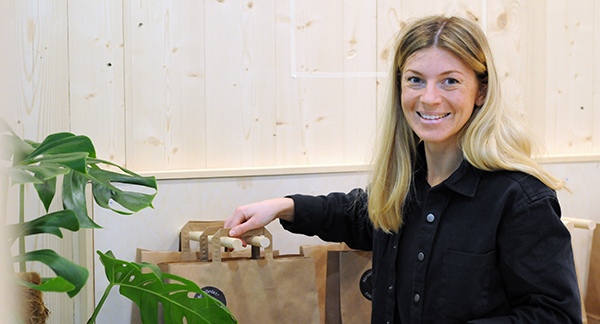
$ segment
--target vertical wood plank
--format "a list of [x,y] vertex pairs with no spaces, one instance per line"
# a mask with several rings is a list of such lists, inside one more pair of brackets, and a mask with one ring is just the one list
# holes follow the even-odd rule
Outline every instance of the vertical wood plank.
[[12,81],[18,86],[15,96],[15,119],[9,122],[18,134],[33,140],[40,140],[51,132],[68,130],[69,114],[67,24],[66,0],[56,0],[54,1],[28,1],[16,3],[16,61],[17,69],[14,73]]
[[275,163],[276,135],[276,98],[274,94],[276,81],[275,42],[275,1],[221,1],[206,1],[206,16],[206,69],[207,141],[206,145],[207,167],[216,168],[269,165]]
[[342,112],[345,118],[343,138],[344,144],[343,163],[369,163],[373,152],[375,138],[377,102],[377,1],[345,0],[343,10],[343,54],[342,61],[344,65],[344,73],[350,77],[344,78]]
[[[17,62],[16,49],[17,36],[16,29],[16,6],[14,1],[4,1],[0,3],[0,42],[5,45],[0,47],[0,57],[4,59],[4,64],[0,65],[0,116],[9,122],[15,119],[10,116],[16,113],[16,108],[18,88],[16,83],[9,76],[15,77],[18,71],[16,63]],[[8,276],[9,270],[13,260],[10,260],[10,248],[6,239],[0,242],[0,266],[4,266],[0,276],[0,291],[6,292],[0,295],[0,313],[3,314],[3,318],[7,318],[10,311],[16,309],[17,301],[12,297],[15,294],[14,287]],[[15,215],[14,211],[16,206],[15,199],[8,200],[10,190],[8,179],[4,177],[3,171],[0,171],[0,202],[0,224],[10,224],[15,222]],[[0,226],[0,237],[9,237],[5,226]],[[0,166],[4,167],[8,166],[8,162],[0,161]],[[4,150],[6,144],[0,144],[0,150]]]
[[553,0],[548,2],[546,31],[547,35],[547,104],[546,123],[551,126],[546,129],[546,140],[551,143],[550,153],[560,153],[564,154],[590,152],[592,148],[592,91],[593,53],[593,7],[591,2],[587,1],[564,2],[564,1]]
[[[242,55],[241,59],[242,65],[240,85],[241,95],[241,115],[242,135],[240,143],[240,166],[261,166],[276,165],[276,96],[274,92],[276,88],[276,73],[275,10],[275,0],[263,1],[244,0],[241,4],[241,21],[243,29]],[[225,135],[230,131],[225,128],[220,131]]]
[[293,47],[292,72],[299,80],[300,102],[303,115],[301,129],[306,139],[302,148],[307,164],[363,163],[368,161],[372,148],[375,125],[376,97],[376,77],[377,73],[376,60],[376,1],[349,1],[331,2],[307,1],[292,1],[293,6],[295,28],[291,35]]
[[294,77],[292,71],[296,72],[295,55],[295,40],[292,36],[295,32],[295,13],[292,9],[293,1],[276,0],[275,36],[276,40],[275,54],[276,66],[276,85],[275,89],[276,105],[276,147],[277,165],[297,165],[306,164],[306,158],[303,151],[305,141],[300,121],[302,114],[300,107],[299,91],[300,81]]
[[377,97],[376,102],[377,112],[376,110],[377,123],[382,123],[379,119],[383,108],[386,102],[391,80],[389,74],[391,69],[394,64],[393,60],[397,35],[405,23],[403,16],[397,1],[383,0],[377,0],[377,72],[381,75],[377,77]]
[[293,2],[295,14],[295,32],[290,36],[295,40],[296,60],[293,73],[298,77],[300,108],[302,112],[302,118],[300,122],[304,140],[302,151],[308,164],[332,164],[341,162],[344,155],[344,129],[345,117],[343,113],[344,98],[343,25],[343,1],[334,1],[328,2],[309,0],[298,0]]
[[204,17],[203,2],[193,1],[133,1],[127,3],[125,32],[126,42],[131,47],[125,50],[125,64],[131,66],[125,68],[127,116],[127,165],[136,170],[161,170],[195,168],[202,168],[206,166],[204,153],[205,137]]
[[593,76],[592,111],[592,131],[593,129],[592,138],[593,142],[592,151],[594,153],[600,153],[600,112],[598,108],[600,107],[600,61],[596,58],[600,57],[600,3],[597,1],[593,3],[593,13],[594,17],[593,22],[594,26],[593,39],[593,57],[592,66]]
[[[72,133],[88,135],[93,142],[99,158],[121,165],[126,165],[125,142],[124,67],[123,10],[123,1],[114,0],[107,2],[95,2],[91,3],[69,2],[69,53],[70,121]],[[92,270],[95,255],[92,242],[92,230],[83,230],[73,235],[73,261]],[[94,272],[91,271],[88,283],[74,300],[74,317],[76,322],[85,323],[94,310]],[[88,198],[88,211],[93,211],[90,186]]]
[[70,116],[71,132],[88,135],[95,145],[97,157],[122,165],[125,165],[125,113],[124,108],[123,11],[122,0],[113,0],[106,2],[97,2],[87,3],[74,1],[69,4],[69,54]]
[[17,5],[12,1],[2,1],[0,4],[0,40],[4,46],[0,46],[0,57],[4,59],[4,64],[0,64],[0,117],[2,117],[15,128],[18,120],[17,116],[22,107],[20,107],[21,100],[19,83],[15,81],[20,72],[21,66],[18,61],[22,60],[18,53],[23,50],[18,44],[22,41],[18,36],[18,31],[16,9]]
[[[241,160],[239,143],[242,137],[241,110],[242,105],[241,92],[241,72],[243,68],[241,60],[243,48],[243,27],[241,23],[241,11],[237,1],[206,1],[205,8],[207,13],[205,38],[206,54],[206,114],[207,128],[206,140],[207,164],[207,168],[234,167],[241,165]],[[229,130],[225,134],[224,130]]]
[[532,131],[541,141],[545,128],[544,119],[539,117],[545,114],[546,50],[544,45],[546,41],[545,24],[545,9],[544,4],[540,3],[533,4],[527,1],[488,1],[487,24],[488,37],[494,56],[497,71],[503,91],[503,99],[506,104],[521,111],[527,118],[527,123],[532,126]]
[[[48,134],[60,131],[69,131],[68,47],[67,0],[55,0],[53,1],[20,1],[14,2],[15,25],[13,30],[15,46],[12,56],[16,68],[9,70],[11,74],[3,77],[16,84],[14,93],[9,94],[12,98],[14,112],[8,122],[21,137],[40,142]],[[47,323],[73,323],[74,303],[66,294],[50,294],[45,294],[45,302],[54,314]],[[65,234],[62,240],[52,236],[36,236],[26,240],[27,249],[50,248],[68,259],[72,259],[72,245],[70,232]],[[33,188],[30,185],[26,191],[26,221],[35,218],[45,213]],[[44,277],[51,277],[55,274],[46,266],[38,263],[28,264],[28,270],[38,271]]]

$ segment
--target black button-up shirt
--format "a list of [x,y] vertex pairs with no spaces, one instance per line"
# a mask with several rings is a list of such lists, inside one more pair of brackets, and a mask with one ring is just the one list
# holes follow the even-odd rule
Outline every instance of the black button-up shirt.
[[406,206],[403,227],[396,233],[388,234],[380,230],[374,230],[367,213],[367,194],[360,188],[347,193],[332,193],[326,196],[292,195],[295,205],[294,223],[281,221],[282,225],[291,232],[317,236],[326,241],[345,242],[352,248],[373,251],[373,280],[372,323],[436,323],[537,323],[552,324],[581,323],[581,304],[569,232],[560,220],[560,209],[555,192],[533,177],[519,172],[506,171],[484,172],[463,161],[460,167],[444,182],[432,188],[427,185],[425,168],[415,173],[414,190]]

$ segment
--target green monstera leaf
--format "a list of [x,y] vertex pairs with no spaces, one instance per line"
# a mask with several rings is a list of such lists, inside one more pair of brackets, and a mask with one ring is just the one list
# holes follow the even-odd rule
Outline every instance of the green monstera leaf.
[[13,257],[15,262],[28,261],[38,261],[45,264],[56,273],[57,277],[51,278],[42,278],[42,286],[26,284],[22,281],[18,282],[22,284],[38,290],[60,292],[67,292],[70,298],[78,294],[87,281],[89,274],[88,270],[62,257],[52,250],[46,249],[32,251]]
[[[159,320],[159,304],[162,304],[164,311],[164,324],[181,324],[185,322],[189,324],[207,324],[214,323],[225,324],[237,322],[228,309],[219,301],[205,293],[192,281],[173,275],[161,272],[157,266],[145,263],[139,264],[116,259],[110,250],[105,254],[98,251],[102,263],[105,267],[105,271],[109,284],[96,310],[101,307],[112,287],[118,285],[120,293],[137,304],[141,311],[141,319],[144,324],[157,324]],[[97,313],[96,311],[87,323],[91,324],[95,321]],[[143,267],[149,268],[153,271],[149,273],[141,272]],[[198,294],[202,298],[195,298]],[[169,282],[165,283],[166,278]]]
[[[100,207],[108,208],[123,214],[132,214],[144,208],[151,207],[158,188],[155,177],[144,177],[110,162],[97,159],[95,149],[89,137],[66,132],[62,132],[49,135],[40,143],[34,141],[21,139],[10,127],[4,119],[0,118],[0,159],[11,162],[11,166],[0,170],[0,174],[6,175],[11,184],[20,186],[19,208],[19,223],[7,225],[9,236],[7,240],[10,245],[18,241],[19,254],[12,257],[12,261],[19,264],[19,271],[26,272],[26,262],[34,261],[44,263],[56,273],[55,278],[44,278],[41,285],[33,285],[17,280],[19,284],[43,291],[66,292],[71,297],[75,296],[86,283],[88,276],[87,268],[80,267],[51,250],[36,250],[26,252],[25,237],[40,234],[50,234],[63,238],[62,229],[75,232],[83,228],[102,228],[88,216],[88,195],[85,189],[92,188],[93,198]],[[26,207],[24,201],[26,185],[33,185],[47,213],[25,223]],[[55,197],[62,197],[62,210],[48,213]],[[119,172],[108,171],[100,168],[101,164],[110,166]],[[121,206],[118,210],[110,205],[114,202]],[[120,188],[123,184],[127,189]]]
[[[119,213],[128,215],[148,207],[152,207],[152,201],[156,194],[157,186],[155,177],[144,177],[108,161],[97,159],[95,149],[90,139],[85,136],[65,132],[48,135],[41,143],[22,140],[7,124],[4,120],[0,120],[0,132],[4,133],[0,139],[8,149],[0,157],[4,159],[12,159],[13,166],[3,171],[11,177],[11,183],[20,185],[32,183],[47,212],[55,196],[58,176],[63,176],[62,192],[63,208],[73,210],[79,221],[81,228],[102,228],[88,216],[87,206],[86,185],[91,182],[94,199],[100,207],[107,208]],[[100,163],[120,169],[120,173],[100,169]],[[134,190],[123,190],[114,184],[133,185]],[[119,204],[119,208],[111,208],[111,200]]]
[[73,211],[71,210],[63,210],[51,213],[50,213],[27,222],[8,225],[7,227],[9,235],[9,244],[11,244],[19,237],[45,233],[55,235],[61,238],[63,237],[61,228],[67,229],[74,232],[80,229],[79,223]]

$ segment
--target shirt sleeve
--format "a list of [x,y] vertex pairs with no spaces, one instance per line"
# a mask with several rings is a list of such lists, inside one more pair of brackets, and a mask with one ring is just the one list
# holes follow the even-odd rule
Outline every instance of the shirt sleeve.
[[471,324],[506,323],[582,323],[581,302],[574,262],[570,234],[560,219],[560,208],[556,197],[545,197],[532,202],[509,216],[499,230],[498,243],[499,263],[507,297],[513,310],[508,316],[474,320],[467,322]]
[[294,223],[283,220],[280,221],[283,227],[290,232],[312,236],[316,235],[324,241],[335,242],[344,242],[351,248],[370,251],[372,246],[373,227],[368,216],[368,198],[366,192],[361,189],[355,189],[347,193],[331,193],[325,196],[292,195],[287,197],[294,199]]

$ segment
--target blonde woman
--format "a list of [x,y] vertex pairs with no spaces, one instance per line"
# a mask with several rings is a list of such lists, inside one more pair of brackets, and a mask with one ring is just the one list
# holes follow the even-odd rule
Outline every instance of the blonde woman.
[[293,195],[239,207],[225,223],[232,236],[239,236],[249,229],[265,226],[278,217],[285,229],[292,232],[318,236],[326,241],[345,242],[353,248],[373,251],[372,323],[582,323],[581,307],[569,233],[560,220],[560,209],[555,190],[563,188],[563,183],[546,172],[531,159],[531,140],[517,115],[502,104],[499,85],[491,53],[485,35],[475,23],[458,17],[431,16],[411,22],[399,33],[391,78],[392,83],[369,188],[320,196]]

